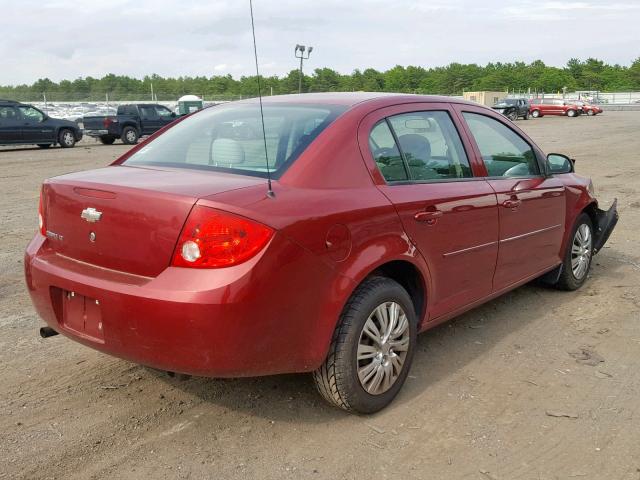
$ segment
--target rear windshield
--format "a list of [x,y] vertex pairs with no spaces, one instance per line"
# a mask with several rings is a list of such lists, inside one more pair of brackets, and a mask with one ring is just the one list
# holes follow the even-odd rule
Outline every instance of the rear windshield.
[[[259,105],[235,103],[208,108],[179,123],[127,159],[123,165],[155,165],[221,171],[261,177],[266,177],[267,168]],[[312,141],[347,108],[342,106],[324,105],[288,105],[266,104],[263,108],[269,166],[273,177],[278,178],[301,154]]]

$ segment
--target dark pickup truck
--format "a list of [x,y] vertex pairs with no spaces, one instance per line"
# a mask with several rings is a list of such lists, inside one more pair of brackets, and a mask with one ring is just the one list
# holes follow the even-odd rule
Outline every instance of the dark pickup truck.
[[528,100],[523,98],[514,98],[510,99],[504,99],[495,104],[492,108],[507,117],[513,121],[520,117],[526,120],[529,118],[530,105]]
[[176,114],[164,106],[157,104],[129,104],[118,106],[116,116],[93,116],[83,117],[84,135],[97,138],[104,144],[113,144],[115,140],[119,138],[126,144],[136,144],[141,136],[150,135],[167,125],[175,120]]

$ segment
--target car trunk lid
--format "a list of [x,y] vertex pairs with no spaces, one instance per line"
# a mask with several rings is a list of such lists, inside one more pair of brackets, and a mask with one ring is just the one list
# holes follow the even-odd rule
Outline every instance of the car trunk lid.
[[60,255],[101,267],[143,276],[155,277],[168,266],[177,240],[188,214],[198,198],[257,184],[261,179],[228,174],[180,169],[113,166],[105,168],[61,176],[46,181],[43,188],[44,215],[49,247]]

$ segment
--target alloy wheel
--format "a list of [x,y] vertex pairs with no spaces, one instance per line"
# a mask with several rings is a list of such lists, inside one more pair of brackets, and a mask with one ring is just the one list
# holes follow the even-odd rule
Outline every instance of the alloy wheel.
[[66,130],[63,134],[62,139],[65,145],[67,146],[71,146],[73,145],[75,140],[73,135],[71,131]]
[[571,253],[571,266],[574,277],[578,280],[581,280],[587,273],[591,259],[592,251],[592,236],[591,231],[588,225],[583,223],[578,228],[574,236]]
[[136,139],[136,134],[133,130],[129,130],[126,135],[127,140],[130,142],[134,142]]
[[372,395],[379,395],[389,390],[394,384],[401,374],[409,348],[410,340],[410,328],[408,319],[402,307],[397,302],[385,302],[376,307],[367,319],[361,332],[357,350],[357,364],[360,383],[366,392]]

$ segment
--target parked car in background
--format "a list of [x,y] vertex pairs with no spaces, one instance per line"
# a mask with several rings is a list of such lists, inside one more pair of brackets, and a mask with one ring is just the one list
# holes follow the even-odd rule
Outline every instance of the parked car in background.
[[333,405],[349,411],[372,413],[391,403],[409,374],[418,334],[536,278],[562,290],[575,290],[586,282],[593,256],[602,248],[617,221],[616,205],[601,211],[590,180],[575,173],[572,160],[560,154],[546,155],[512,122],[487,107],[446,97],[365,93],[266,96],[262,108],[255,99],[211,107],[180,119],[158,136],[129,150],[110,166],[56,177],[43,182],[39,210],[40,227],[25,251],[25,281],[37,313],[46,321],[42,336],[60,333],[97,350],[167,371],[215,377],[251,376],[310,371],[322,396]]
[[579,106],[574,103],[560,99],[532,99],[530,102],[530,114],[535,118],[541,117],[545,115],[558,115],[571,117],[575,117],[581,114],[582,112]]
[[118,106],[116,115],[100,116],[85,116],[83,122],[85,135],[100,139],[103,144],[113,144],[116,139],[121,139],[124,144],[136,144],[142,136],[151,135],[175,120],[176,114],[166,107],[158,104],[127,104]]
[[505,116],[514,122],[518,118],[528,119],[530,114],[530,107],[528,99],[520,98],[518,99],[504,99],[495,104],[492,108]]
[[572,104],[573,103],[581,109],[581,113],[590,116],[594,116],[603,112],[603,110],[600,106],[590,104],[587,102],[579,100],[571,100]]
[[8,100],[0,100],[0,145],[36,144],[41,148],[47,148],[57,144],[64,148],[70,148],[83,138],[82,132],[77,123],[68,120],[52,118],[40,110],[30,105]]

